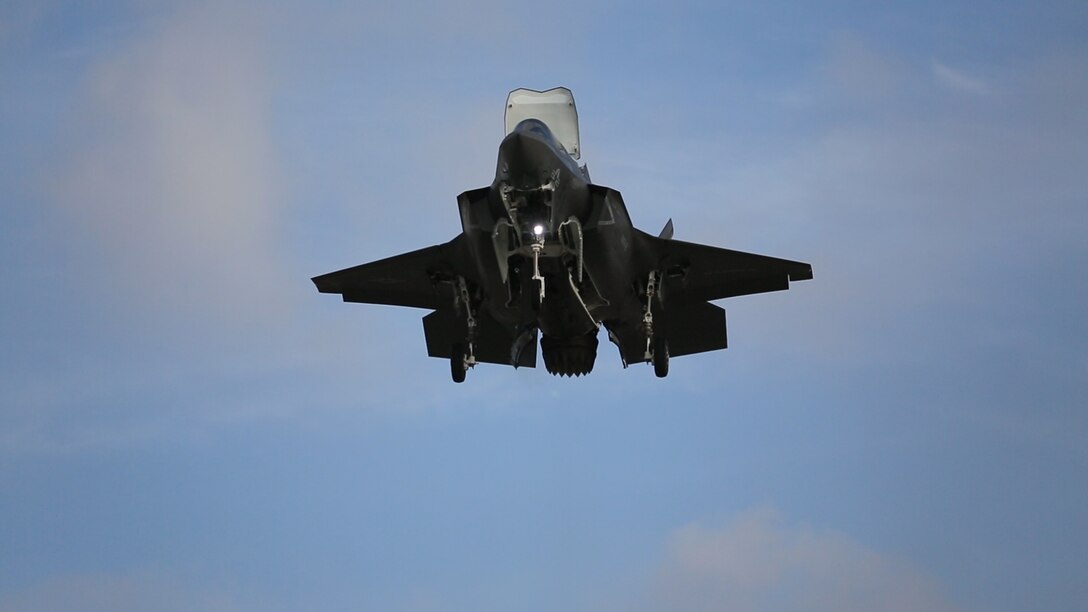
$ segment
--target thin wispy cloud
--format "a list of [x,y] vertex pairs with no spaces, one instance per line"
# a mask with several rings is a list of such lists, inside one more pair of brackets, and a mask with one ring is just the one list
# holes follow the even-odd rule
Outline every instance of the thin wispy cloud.
[[964,72],[953,68],[934,59],[932,63],[932,73],[937,82],[946,87],[957,91],[977,95],[985,95],[990,93],[991,89],[989,85],[981,79],[971,76]]
[[234,10],[203,5],[189,8],[88,66],[81,110],[69,128],[68,157],[51,187],[58,205],[86,241],[95,267],[104,265],[106,273],[97,275],[116,306],[142,312],[192,314],[241,325],[265,319],[280,309],[287,295],[276,287],[284,276],[282,253],[278,246],[281,201],[277,187],[278,165],[268,122],[268,52],[262,37],[261,24]]
[[688,525],[673,532],[668,539],[665,558],[657,573],[650,609],[694,611],[733,610],[739,612],[780,612],[824,610],[842,612],[863,612],[872,610],[949,612],[959,609],[946,599],[934,578],[910,563],[867,547],[843,534],[787,525],[773,510],[753,510],[722,526]]

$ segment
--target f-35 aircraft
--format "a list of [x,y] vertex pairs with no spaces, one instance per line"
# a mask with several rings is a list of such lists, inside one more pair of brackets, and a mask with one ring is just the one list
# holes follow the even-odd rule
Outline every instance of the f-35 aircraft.
[[633,227],[620,192],[591,182],[586,166],[579,166],[580,148],[576,106],[569,89],[557,88],[541,92],[521,88],[510,93],[506,105],[506,135],[499,148],[496,175],[492,185],[464,192],[457,197],[463,232],[446,243],[312,278],[320,292],[341,294],[344,301],[432,309],[422,320],[429,356],[449,359],[453,381],[463,383],[468,369],[481,362],[532,368],[536,366],[538,341],[546,369],[554,375],[579,376],[591,372],[597,355],[599,328],[604,326],[624,365],[651,362],[658,377],[667,376],[670,357],[727,348],[725,311],[710,300],[788,289],[789,282],[812,279],[810,264],[674,240],[671,219],[656,238]]

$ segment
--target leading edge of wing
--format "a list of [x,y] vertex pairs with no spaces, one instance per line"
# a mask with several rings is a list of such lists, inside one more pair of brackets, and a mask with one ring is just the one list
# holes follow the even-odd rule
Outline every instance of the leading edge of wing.
[[460,272],[463,234],[446,243],[421,249],[311,278],[320,293],[342,294],[344,302],[353,302],[436,309],[441,305],[436,285],[441,280],[450,280]]
[[791,281],[809,280],[813,278],[811,264],[676,240],[659,238],[636,230],[643,244],[647,246],[656,268],[664,273],[666,282],[673,285],[677,279],[682,290],[689,296],[705,300],[711,300],[788,289]]

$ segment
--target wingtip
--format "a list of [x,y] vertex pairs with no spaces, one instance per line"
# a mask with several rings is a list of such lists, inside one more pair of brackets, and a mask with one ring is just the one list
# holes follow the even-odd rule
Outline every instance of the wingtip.
[[319,293],[339,293],[336,287],[330,286],[329,280],[326,275],[313,276],[311,280]]

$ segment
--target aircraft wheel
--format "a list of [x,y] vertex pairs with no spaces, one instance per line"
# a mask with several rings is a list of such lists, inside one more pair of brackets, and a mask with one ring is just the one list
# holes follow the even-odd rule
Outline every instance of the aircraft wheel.
[[458,343],[452,347],[450,360],[452,380],[456,383],[462,383],[466,378],[466,359],[467,353],[463,344]]
[[664,378],[668,375],[669,363],[669,356],[667,339],[663,338],[654,338],[653,364],[655,375],[660,378]]

